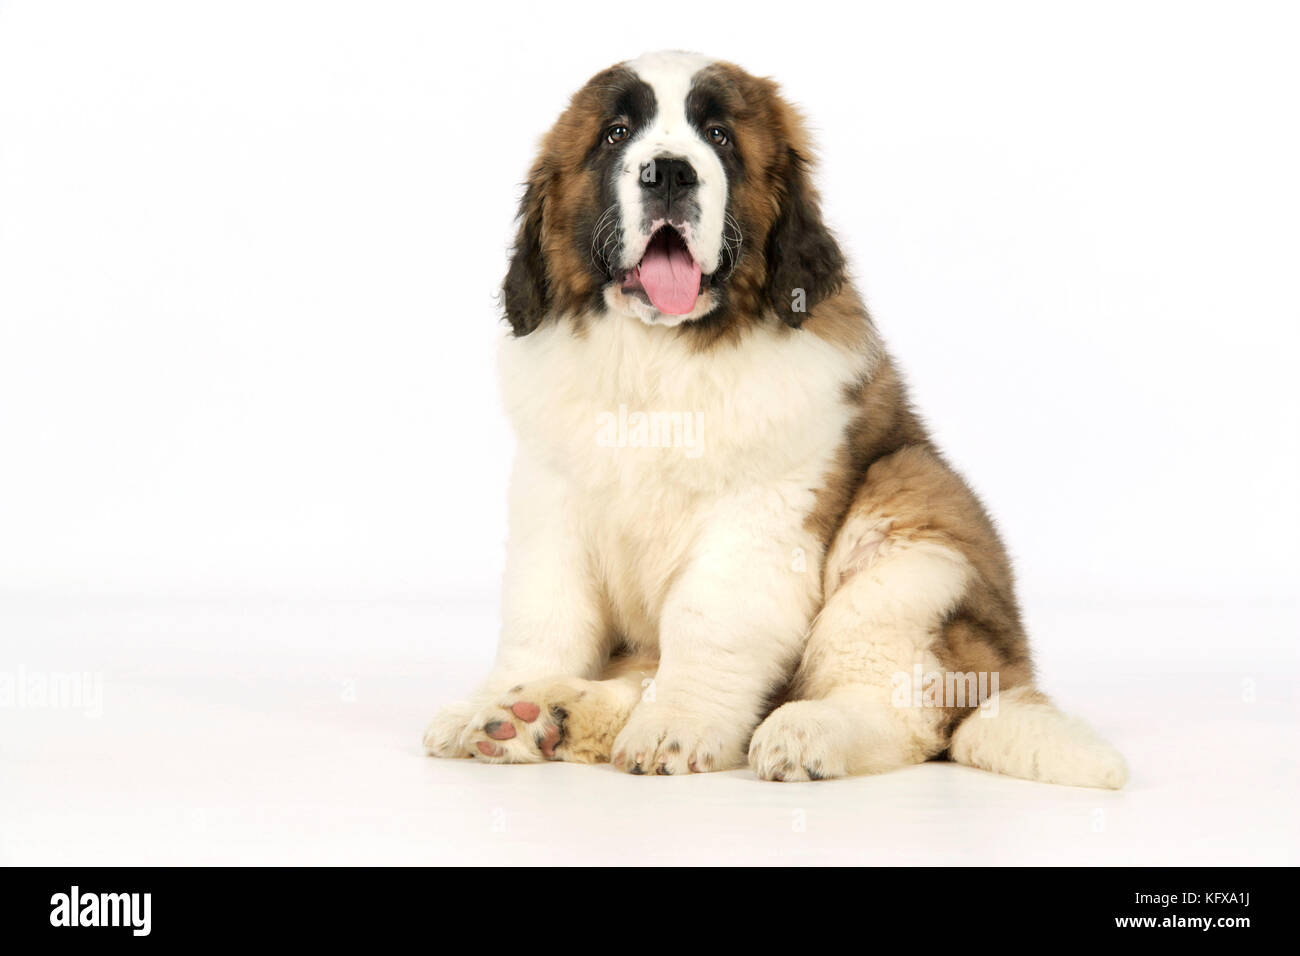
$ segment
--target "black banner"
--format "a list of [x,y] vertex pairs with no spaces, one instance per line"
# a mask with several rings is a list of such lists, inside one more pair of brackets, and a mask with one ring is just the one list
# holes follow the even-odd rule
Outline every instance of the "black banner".
[[1261,941],[1288,925],[1293,872],[1279,869],[996,869],[954,867],[820,872],[684,870],[668,874],[658,867],[540,873],[526,869],[464,872],[411,869],[149,869],[8,869],[1,913],[6,941],[57,942],[61,936],[94,945],[114,940],[148,946],[150,941],[221,943],[277,941],[340,943],[426,933],[434,946],[445,937],[440,928],[456,922],[466,929],[520,931],[538,922],[557,929],[574,916],[604,933],[635,912],[641,935],[689,931],[694,939],[733,935],[768,942],[783,929],[808,946],[822,933],[875,938],[899,932],[919,945],[985,945],[992,940],[1015,941],[1021,933],[1054,933],[1053,940],[1131,939],[1135,942],[1208,940],[1218,945]]

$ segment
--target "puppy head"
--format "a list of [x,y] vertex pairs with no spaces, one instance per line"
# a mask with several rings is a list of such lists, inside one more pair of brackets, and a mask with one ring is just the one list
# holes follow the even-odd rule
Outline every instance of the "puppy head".
[[770,80],[754,78],[737,67],[691,54],[660,52],[603,70],[580,90],[545,139],[531,171],[519,215],[519,230],[503,293],[506,314],[516,335],[526,335],[550,316],[605,311],[634,316],[647,324],[717,329],[776,317],[796,328],[812,307],[839,289],[844,280],[844,259],[821,218],[818,200],[809,180],[810,153],[802,121]]

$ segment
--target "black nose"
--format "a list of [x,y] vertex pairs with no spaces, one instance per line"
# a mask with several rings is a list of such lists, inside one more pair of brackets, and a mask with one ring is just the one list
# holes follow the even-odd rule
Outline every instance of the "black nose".
[[689,189],[698,183],[697,173],[687,160],[673,157],[656,157],[642,167],[640,180],[643,189],[652,190],[663,190],[670,193]]

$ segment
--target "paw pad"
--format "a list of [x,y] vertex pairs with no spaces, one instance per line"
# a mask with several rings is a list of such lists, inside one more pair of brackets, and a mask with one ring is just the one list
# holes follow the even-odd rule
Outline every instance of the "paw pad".
[[540,715],[540,708],[537,704],[527,701],[521,701],[514,704],[510,707],[510,711],[518,718],[528,723],[534,722]]

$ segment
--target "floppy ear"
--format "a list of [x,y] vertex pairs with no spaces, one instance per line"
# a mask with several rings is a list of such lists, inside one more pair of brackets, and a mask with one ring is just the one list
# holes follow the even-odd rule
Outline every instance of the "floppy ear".
[[535,171],[526,188],[518,213],[519,226],[508,271],[502,287],[502,298],[505,314],[516,337],[524,336],[538,327],[549,310],[550,302],[549,284],[542,244],[542,231],[544,196],[543,180]]
[[787,175],[777,218],[768,235],[766,250],[767,266],[766,294],[775,312],[791,327],[798,328],[815,305],[839,291],[845,280],[845,259],[835,240],[822,220],[818,196],[811,183],[808,161],[793,147],[787,150]]

